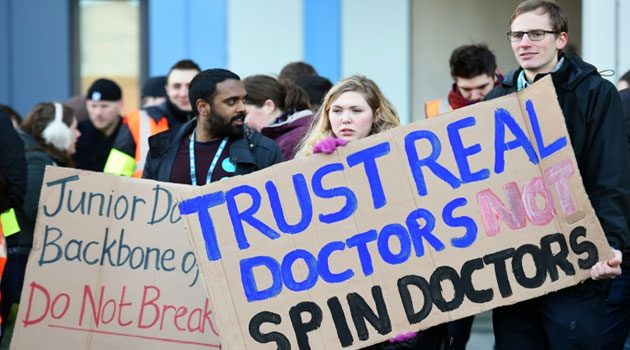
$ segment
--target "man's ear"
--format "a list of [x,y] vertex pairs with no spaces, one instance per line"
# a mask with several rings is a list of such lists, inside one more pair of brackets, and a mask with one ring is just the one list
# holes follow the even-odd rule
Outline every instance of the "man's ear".
[[210,114],[211,108],[210,104],[206,101],[200,98],[201,99],[197,99],[195,104],[199,115],[208,115]]
[[123,100],[122,99],[117,102],[117,106],[119,111],[119,115],[122,111],[124,106]]
[[556,47],[558,51],[562,50],[568,43],[568,33],[564,32],[561,32],[556,39]]

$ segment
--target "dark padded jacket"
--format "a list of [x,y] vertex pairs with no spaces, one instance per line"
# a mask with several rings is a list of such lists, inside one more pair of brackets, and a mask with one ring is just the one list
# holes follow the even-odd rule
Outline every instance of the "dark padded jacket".
[[61,159],[57,159],[43,149],[39,148],[39,143],[32,135],[25,133],[20,134],[26,150],[27,174],[27,184],[25,193],[23,206],[16,211],[16,213],[21,230],[19,234],[13,236],[7,237],[7,243],[8,247],[19,245],[23,253],[28,253],[32,246],[39,201],[45,173],[46,166],[68,166]]
[[[281,150],[275,142],[256,131],[244,126],[244,132],[242,137],[233,141],[229,151],[230,160],[236,164],[235,175],[243,175],[284,161]],[[168,182],[170,179],[172,167],[178,150],[182,141],[190,135],[196,125],[196,118],[178,127],[162,132],[149,138],[149,150],[142,178]]]
[[0,212],[13,208],[19,208],[23,204],[26,187],[27,167],[24,152],[24,145],[14,128],[9,117],[0,112],[0,208]]
[[261,133],[275,141],[281,149],[285,160],[290,160],[294,158],[297,151],[296,148],[301,139],[305,136],[308,131],[310,125],[313,118],[313,113],[309,110],[303,110],[286,116],[286,120],[278,121],[261,129]]
[[[628,227],[630,215],[630,160],[622,108],[619,95],[614,85],[601,77],[595,67],[585,62],[577,55],[564,56],[565,61],[558,71],[550,73],[557,93],[559,103],[563,112],[571,142],[587,194],[611,246],[622,251],[630,242]],[[522,68],[507,74],[503,82],[486,96],[486,100],[509,94],[517,91],[517,78]],[[540,74],[535,77],[535,81],[546,75]]]

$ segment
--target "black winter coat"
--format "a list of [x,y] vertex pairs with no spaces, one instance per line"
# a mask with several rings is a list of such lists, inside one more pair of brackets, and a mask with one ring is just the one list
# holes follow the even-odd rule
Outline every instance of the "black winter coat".
[[[244,125],[243,137],[233,141],[229,151],[230,160],[236,164],[235,175],[243,175],[285,161],[278,145],[272,140]],[[162,132],[149,138],[149,149],[142,177],[155,180],[169,182],[172,168],[179,147],[182,141],[191,134],[196,124],[196,118],[178,127]]]
[[[619,95],[614,85],[601,77],[595,67],[585,62],[578,55],[564,56],[565,61],[558,71],[550,73],[557,93],[559,103],[563,112],[569,135],[587,194],[611,246],[622,251],[630,242],[630,236],[628,225],[630,218],[630,160],[622,108]],[[517,79],[522,67],[507,74],[503,82],[486,96],[486,100],[509,94],[517,91]],[[540,74],[535,77],[536,81],[547,74]]]
[[9,117],[0,113],[0,212],[13,208],[18,208],[22,206],[26,189],[27,168],[24,151],[24,145],[14,128]]

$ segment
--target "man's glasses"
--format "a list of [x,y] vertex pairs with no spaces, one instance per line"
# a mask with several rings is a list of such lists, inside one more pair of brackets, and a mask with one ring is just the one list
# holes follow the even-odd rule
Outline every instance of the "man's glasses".
[[540,41],[544,39],[546,33],[553,34],[560,34],[556,31],[549,31],[540,29],[538,30],[531,30],[526,32],[520,31],[513,31],[507,32],[507,37],[510,42],[520,42],[523,38],[526,33],[531,41]]

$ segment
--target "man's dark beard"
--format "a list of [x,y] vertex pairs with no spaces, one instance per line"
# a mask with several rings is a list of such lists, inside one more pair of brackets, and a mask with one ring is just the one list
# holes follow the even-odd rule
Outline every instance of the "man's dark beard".
[[207,124],[208,130],[209,128],[211,134],[215,137],[219,137],[238,138],[243,135],[243,125],[235,125],[234,122],[238,120],[244,120],[245,114],[241,113],[234,116],[228,121],[222,116],[216,113],[214,109],[211,109]]

